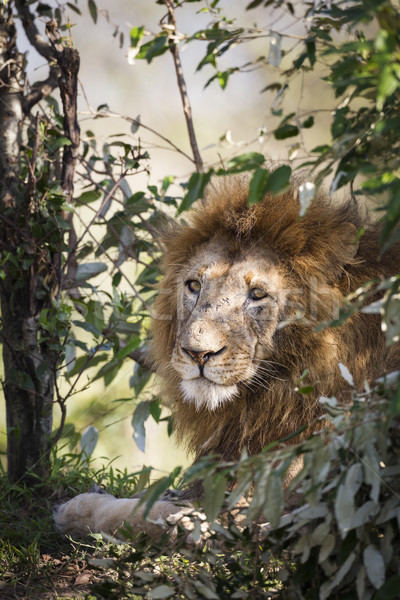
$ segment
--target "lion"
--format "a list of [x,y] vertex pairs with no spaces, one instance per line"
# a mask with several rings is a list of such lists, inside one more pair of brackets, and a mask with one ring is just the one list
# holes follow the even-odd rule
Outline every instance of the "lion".
[[[356,388],[360,388],[383,373],[400,367],[399,345],[387,347],[380,325],[380,315],[357,312],[336,328],[317,326],[335,318],[346,297],[369,280],[386,278],[398,272],[399,246],[394,246],[380,257],[379,250],[380,227],[372,223],[358,236],[365,219],[353,198],[338,205],[321,191],[301,218],[295,183],[285,193],[278,195],[267,194],[263,202],[248,206],[248,180],[237,177],[210,187],[204,201],[190,213],[189,222],[173,223],[163,234],[162,280],[154,307],[151,358],[163,382],[163,396],[171,410],[177,434],[197,460],[211,452],[228,461],[237,461],[244,450],[250,455],[258,453],[270,442],[284,439],[308,426],[294,441],[299,441],[322,425],[320,396],[334,397],[343,402],[350,402],[351,392],[338,366],[345,365],[353,377]],[[154,533],[158,526],[182,515],[182,505],[168,500],[155,502],[148,522],[143,521],[142,510],[132,512],[139,499],[117,499],[109,495],[88,493],[80,495],[59,508],[55,516],[56,525],[61,531],[81,535],[89,530],[114,533],[125,519],[135,530]],[[180,500],[194,501],[201,497],[200,483],[181,493]],[[301,385],[307,385],[307,394],[298,392]]]

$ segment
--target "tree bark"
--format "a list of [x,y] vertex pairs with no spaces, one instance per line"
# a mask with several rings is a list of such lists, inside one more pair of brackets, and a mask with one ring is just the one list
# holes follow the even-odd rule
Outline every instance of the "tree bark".
[[[1,5],[0,10],[0,247],[4,263],[4,274],[0,284],[1,308],[1,335],[3,347],[4,376],[3,387],[6,399],[8,476],[11,482],[35,476],[44,478],[49,466],[50,437],[52,428],[53,387],[53,372],[46,353],[38,344],[38,329],[37,316],[40,309],[35,292],[37,287],[35,250],[29,232],[28,220],[30,208],[27,204],[26,195],[19,185],[21,142],[21,128],[23,116],[23,78],[22,59],[16,47],[16,33],[9,7]],[[22,254],[26,262],[22,263]]]
[[[59,217],[64,222],[50,244],[38,237],[37,230],[46,218],[39,208],[47,202],[48,188],[40,195],[36,185],[36,160],[40,143],[40,116],[36,118],[36,137],[28,153],[21,146],[21,130],[23,118],[34,104],[57,84],[60,90],[64,111],[64,134],[71,142],[64,147],[61,183],[67,202],[72,201],[75,166],[79,150],[79,126],[77,120],[77,81],[79,66],[79,55],[77,50],[61,45],[56,21],[49,21],[46,28],[49,42],[38,33],[28,4],[15,0],[15,5],[30,41],[49,62],[49,77],[39,95],[30,93],[24,98],[25,73],[22,59],[16,45],[16,32],[12,18],[12,2],[0,6],[0,254],[2,271],[0,275],[1,339],[3,346],[4,377],[3,386],[6,401],[8,476],[11,481],[38,479],[44,479],[49,472],[55,380],[61,348],[58,326],[44,333],[40,325],[40,315],[43,308],[56,317],[57,305],[62,284],[61,255],[64,248],[65,223],[69,221],[70,235],[74,235],[68,212],[62,211]],[[20,171],[20,162],[24,152],[25,168],[28,160],[28,176]],[[56,221],[50,214],[52,228]]]

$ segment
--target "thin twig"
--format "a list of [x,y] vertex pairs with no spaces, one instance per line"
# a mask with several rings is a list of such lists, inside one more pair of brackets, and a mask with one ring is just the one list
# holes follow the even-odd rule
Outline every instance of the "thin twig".
[[26,193],[28,213],[33,212],[34,208],[33,204],[36,200],[36,185],[37,183],[35,174],[37,158],[39,150],[40,142],[40,116],[39,111],[35,118],[35,140],[34,145],[32,151],[32,156],[31,161],[28,160],[29,173],[28,178],[28,182],[26,190]]
[[71,385],[68,391],[63,400],[64,405],[70,396],[71,396],[79,381],[81,377],[88,367],[91,361],[98,352],[103,346],[107,339],[107,335],[103,333],[102,339],[86,357],[85,361],[82,366],[75,379]]
[[60,36],[57,28],[58,26],[57,21],[51,20],[46,23],[46,31],[54,52],[58,64],[61,71],[61,75],[58,80],[63,107],[64,117],[63,123],[65,136],[69,139],[70,144],[64,146],[62,169],[62,187],[67,196],[67,201],[71,202],[73,194],[74,184],[75,166],[79,151],[80,135],[80,130],[77,115],[78,74],[80,63],[80,59],[78,51],[74,48],[64,46],[59,43]]
[[190,161],[194,163],[194,159],[188,154],[181,149],[169,139],[158,132],[152,128],[146,125],[139,120],[128,116],[119,114],[111,111],[104,112],[94,111],[88,104],[89,111],[80,111],[79,114],[82,115],[86,115],[95,117],[114,118],[119,118],[126,121],[131,124],[139,127],[153,134],[166,143],[173,149]]
[[49,71],[49,77],[45,80],[36,83],[24,97],[22,103],[24,114],[28,116],[33,106],[51,94],[54,89],[58,87],[59,68],[54,66],[50,66]]
[[[110,262],[120,273],[122,277],[128,284],[131,288],[135,296],[136,296],[143,306],[148,312],[150,315],[150,307],[138,291],[133,283],[129,277],[125,275],[125,274],[120,268],[116,266],[116,261],[112,259],[112,258],[105,248],[103,248],[96,238],[92,232],[90,227],[87,232],[90,237],[96,242],[98,246],[102,251],[104,255]],[[83,225],[85,225],[82,219],[77,212],[77,217]]]
[[51,45],[39,32],[35,24],[35,19],[29,9],[29,5],[27,2],[19,0],[15,0],[15,7],[21,19],[24,29],[29,41],[39,54],[49,62],[55,58],[54,50]]
[[118,181],[115,182],[113,186],[110,190],[105,196],[100,206],[89,223],[85,227],[83,232],[79,238],[75,241],[73,246],[69,248],[69,255],[63,266],[64,273],[69,264],[70,260],[70,256],[74,254],[79,245],[87,233],[89,233],[91,228],[95,221],[100,215],[107,203],[108,203],[126,175],[125,171],[120,177]]
[[168,10],[168,22],[173,30],[173,34],[169,36],[169,45],[171,53],[173,57],[177,80],[182,102],[191,147],[197,172],[202,172],[203,168],[203,162],[199,151],[193,123],[192,111],[188,95],[178,48],[178,43],[175,36],[176,28],[176,21],[173,6],[171,0],[163,0]]
[[148,354],[146,352],[136,349],[138,350],[133,350],[129,355],[128,353],[127,357],[132,359],[133,360],[141,366],[151,371],[152,372],[156,372],[156,370],[155,365],[151,362],[150,362]]
[[60,424],[59,425],[57,431],[52,438],[52,445],[55,446],[61,438],[64,429],[66,418],[67,413],[66,406],[66,399],[61,397],[60,391],[58,385],[56,369],[54,369],[54,380],[56,395],[56,401],[60,408],[61,414]]

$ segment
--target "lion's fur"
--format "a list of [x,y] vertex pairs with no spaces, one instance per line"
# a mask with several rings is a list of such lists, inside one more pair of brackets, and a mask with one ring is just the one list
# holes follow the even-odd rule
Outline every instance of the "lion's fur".
[[[220,453],[224,459],[237,459],[244,447],[251,454],[258,452],[269,442],[286,437],[314,420],[322,412],[317,398],[322,394],[346,400],[346,382],[341,376],[337,365],[339,361],[347,366],[359,388],[383,372],[400,366],[399,347],[386,348],[378,315],[356,313],[339,327],[315,331],[316,322],[332,320],[332,307],[369,279],[391,276],[397,272],[400,255],[398,246],[387,252],[379,259],[379,228],[371,223],[356,246],[356,232],[364,221],[353,199],[338,205],[321,193],[303,217],[299,219],[299,203],[292,189],[280,196],[269,196],[261,203],[248,207],[248,185],[245,179],[235,178],[210,188],[204,202],[191,212],[188,223],[176,224],[163,234],[164,252],[162,263],[163,277],[154,313],[152,357],[164,383],[163,391],[169,402],[179,437],[184,439],[196,457],[213,452]],[[177,326],[177,300],[176,284],[182,268],[200,246],[206,244],[216,236],[226,236],[233,255],[254,244],[273,250],[278,255],[284,276],[295,290],[302,290],[295,299],[306,308],[304,320],[290,323],[276,333],[274,360],[278,364],[274,377],[265,377],[265,386],[253,391],[243,387],[239,396],[212,411],[184,401],[180,392],[178,378],[170,364]],[[311,371],[303,385],[312,384],[315,392],[300,395],[296,390],[299,378],[306,367]]]
[[[164,275],[155,305],[153,332],[152,358],[164,382],[164,396],[169,400],[179,436],[185,439],[195,457],[214,452],[228,460],[237,459],[244,448],[251,454],[257,453],[269,442],[281,439],[312,423],[322,413],[317,397],[334,395],[345,401],[349,399],[348,384],[339,374],[338,361],[345,363],[359,388],[382,373],[400,367],[400,351],[398,346],[386,347],[378,315],[357,313],[339,327],[316,330],[316,323],[331,319],[334,306],[340,304],[344,297],[370,279],[391,276],[397,272],[400,255],[399,246],[393,247],[379,260],[379,227],[371,223],[357,245],[355,241],[356,230],[365,222],[353,200],[337,206],[322,194],[312,203],[305,217],[299,218],[299,204],[292,189],[280,196],[266,198],[262,204],[248,206],[246,180],[236,178],[210,189],[205,202],[190,214],[190,224],[175,224],[162,236],[165,248],[162,266]],[[178,281],[182,282],[188,262],[198,262],[198,249],[209,247],[215,238],[233,265],[242,257],[245,263],[259,259],[259,247],[274,260],[262,259],[260,265],[272,265],[267,275],[291,289],[292,306],[301,306],[305,314],[301,320],[293,321],[295,308],[288,310],[289,319],[279,320],[286,326],[273,328],[269,347],[270,374],[255,378],[255,386],[238,385],[239,394],[213,407],[183,399],[177,370],[170,362],[178,338],[180,307]],[[144,531],[157,536],[171,519],[181,519],[186,510],[167,500],[155,503],[152,521],[145,521],[141,513],[135,512],[138,499],[117,499],[97,493],[86,493],[77,496],[57,509],[54,516],[56,528],[67,533],[85,535],[89,531],[114,533],[125,519],[135,532]],[[268,294],[264,296],[264,308],[256,302],[250,315],[268,314],[266,320],[239,316],[248,312],[243,303],[243,278],[235,296],[239,299],[239,312],[228,313],[228,318],[211,321],[211,328],[221,324],[234,334],[229,339],[230,361],[241,352],[243,331],[236,329],[230,319],[239,319],[239,329],[247,322],[270,331],[268,323],[274,310],[276,320],[278,301]],[[296,389],[299,378],[307,367],[310,371],[303,384],[315,386],[311,394],[300,394]],[[201,486],[195,485],[179,497],[193,500],[201,495]],[[232,296],[223,296],[213,315],[226,312]],[[208,328],[208,304],[201,303],[203,330]],[[222,287],[226,271],[221,270],[214,278]],[[207,297],[209,305],[214,301],[214,287]],[[227,361],[219,360],[219,368],[226,372]],[[225,357],[228,352],[223,347],[216,355]],[[237,271],[233,268],[234,290],[237,282]],[[189,336],[193,330],[186,328]]]

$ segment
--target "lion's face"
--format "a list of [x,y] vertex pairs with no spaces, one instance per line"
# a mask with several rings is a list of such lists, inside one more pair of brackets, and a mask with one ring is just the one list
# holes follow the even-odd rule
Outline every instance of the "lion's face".
[[223,240],[214,239],[199,249],[182,271],[177,287],[178,301],[178,327],[175,344],[170,363],[181,379],[180,386],[185,400],[193,402],[199,407],[205,405],[212,410],[237,395],[240,385],[252,387],[268,368],[268,358],[274,348],[274,337],[279,321],[283,318],[287,295],[284,273],[272,251],[254,247],[234,254],[229,248],[229,244]]

